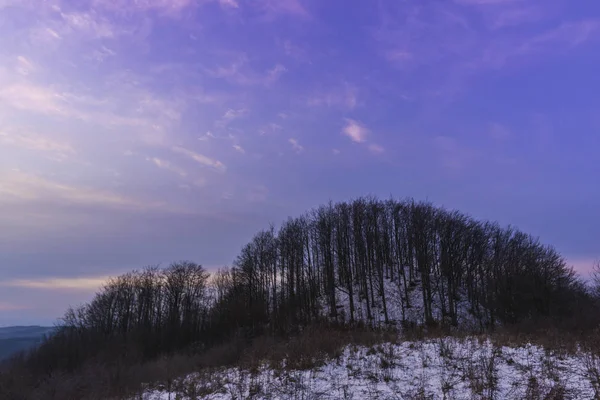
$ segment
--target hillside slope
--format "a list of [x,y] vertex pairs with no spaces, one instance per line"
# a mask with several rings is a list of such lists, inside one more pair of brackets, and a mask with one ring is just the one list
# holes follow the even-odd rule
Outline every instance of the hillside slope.
[[149,389],[141,395],[144,400],[191,399],[223,400],[236,399],[454,399],[567,399],[594,400],[599,388],[597,380],[600,360],[584,352],[567,353],[547,350],[530,344],[514,347],[495,345],[487,339],[473,338],[460,339],[444,338],[441,339],[414,342],[386,343],[370,347],[347,346],[338,358],[332,358],[312,369],[302,370],[270,367],[266,364],[255,370],[233,368],[192,374],[174,383],[170,392],[163,385],[158,389]]

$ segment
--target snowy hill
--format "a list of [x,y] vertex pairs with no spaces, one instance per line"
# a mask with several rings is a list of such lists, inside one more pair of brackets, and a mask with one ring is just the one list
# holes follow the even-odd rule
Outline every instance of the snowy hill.
[[416,342],[386,343],[370,347],[347,346],[339,357],[327,360],[325,364],[309,370],[297,370],[271,367],[265,364],[256,370],[246,370],[238,368],[223,369],[192,374],[174,383],[170,391],[163,386],[148,390],[140,397],[145,400],[190,399],[224,400],[229,399],[463,399],[598,399],[600,360],[588,353],[577,351],[571,353],[545,350],[541,347],[529,344],[518,347],[494,345],[490,340],[472,337],[465,339],[447,338]]

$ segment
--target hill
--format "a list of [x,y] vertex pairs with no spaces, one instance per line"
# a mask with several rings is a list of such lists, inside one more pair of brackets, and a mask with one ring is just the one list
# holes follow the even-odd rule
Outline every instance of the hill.
[[[327,337],[341,332],[387,332],[404,337],[440,332],[446,335],[487,334],[501,329],[516,335],[527,331],[543,337],[556,331],[578,343],[587,343],[600,323],[599,300],[554,248],[514,228],[477,220],[461,213],[410,200],[401,201],[361,198],[349,203],[328,204],[258,233],[243,248],[231,267],[209,274],[201,265],[191,261],[176,262],[166,268],[151,267],[110,279],[89,304],[66,311],[61,328],[34,352],[11,367],[31,382],[44,382],[33,391],[43,398],[85,398],[92,393],[109,397],[138,391],[142,382],[170,381],[197,368],[235,366],[247,358],[256,358],[255,344],[267,340],[285,343],[319,326],[319,335]],[[310,348],[318,342],[312,338],[295,356],[302,361],[321,357]],[[15,383],[4,387],[13,398],[29,398]],[[348,343],[341,340],[333,346],[338,351]],[[191,354],[191,363],[181,362]],[[69,376],[67,382],[57,377]],[[289,355],[289,347],[281,352]],[[312,360],[303,364],[313,366]]]
[[40,343],[44,335],[51,333],[54,328],[38,326],[15,326],[13,327],[0,327],[0,361],[5,359],[18,352],[29,349]]

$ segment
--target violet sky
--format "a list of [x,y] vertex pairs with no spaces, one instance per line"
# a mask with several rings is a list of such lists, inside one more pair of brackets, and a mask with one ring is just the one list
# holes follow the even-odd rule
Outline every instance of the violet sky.
[[346,200],[363,195],[411,197],[515,226],[556,247],[577,268],[585,273],[600,253],[600,1],[583,0],[0,0],[0,325],[53,322],[69,306],[88,300],[104,277],[149,265],[190,258],[212,269],[232,262],[241,247],[260,229],[328,201]]

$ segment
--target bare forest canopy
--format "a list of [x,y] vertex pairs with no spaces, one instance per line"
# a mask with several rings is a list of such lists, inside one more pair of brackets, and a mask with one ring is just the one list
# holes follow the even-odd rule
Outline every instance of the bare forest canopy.
[[459,212],[437,208],[428,203],[361,198],[348,203],[328,204],[285,222],[277,230],[272,227],[257,234],[242,250],[230,269],[223,269],[211,275],[201,266],[192,262],[175,263],[165,269],[153,268],[133,272],[110,280],[89,304],[68,311],[58,332],[23,360],[31,370],[47,375],[57,371],[73,371],[87,363],[141,362],[184,349],[205,349],[235,337],[251,338],[259,334],[288,335],[309,325],[324,322],[346,326],[393,326],[399,329],[411,329],[418,325],[466,329],[462,321],[470,321],[468,329],[482,331],[502,325],[544,322],[583,330],[597,322],[588,318],[595,303],[588,289],[555,249],[516,229],[501,227],[494,223],[477,221]]

